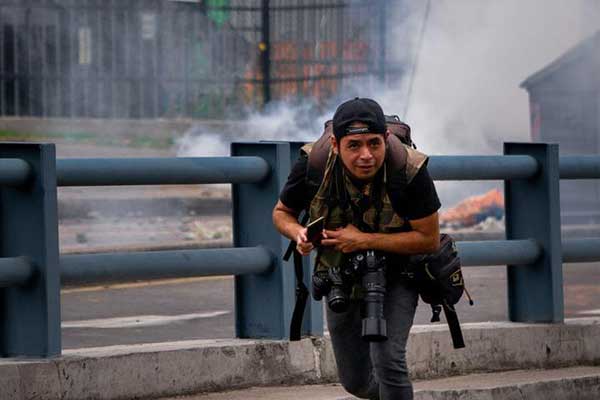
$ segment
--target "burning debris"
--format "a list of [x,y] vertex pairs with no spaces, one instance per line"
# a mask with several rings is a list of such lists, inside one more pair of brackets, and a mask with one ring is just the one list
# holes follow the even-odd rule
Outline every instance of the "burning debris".
[[502,193],[498,189],[494,189],[484,194],[476,196],[469,197],[451,209],[441,212],[440,217],[440,224],[442,228],[460,228],[471,227],[483,223],[490,225],[491,220],[501,220],[504,216],[504,198]]

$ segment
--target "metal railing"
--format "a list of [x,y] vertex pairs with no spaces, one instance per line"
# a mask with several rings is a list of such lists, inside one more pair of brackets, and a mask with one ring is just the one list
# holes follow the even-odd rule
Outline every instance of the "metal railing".
[[[235,275],[236,336],[244,338],[286,338],[295,298],[293,268],[280,258],[288,242],[271,226],[271,211],[302,143],[296,142],[233,143],[231,157],[162,159],[81,159],[55,160],[54,145],[0,143],[0,228],[3,239],[0,244],[0,286],[4,292],[4,313],[1,317],[0,355],[50,357],[61,353],[60,328],[60,284],[73,284],[212,275]],[[457,246],[464,266],[507,265],[509,314],[510,321],[563,322],[562,263],[600,261],[600,238],[560,240],[559,180],[600,178],[600,156],[558,156],[558,145],[506,143],[504,156],[432,156],[429,165],[430,173],[435,180],[505,180],[506,240],[457,242]],[[71,255],[60,256],[58,252],[56,194],[56,186],[191,184],[198,183],[232,183],[234,248]],[[307,306],[303,328],[305,334],[321,335],[323,331],[322,306],[311,301]],[[310,268],[305,268],[306,279],[310,278]]]
[[257,157],[207,157],[203,158],[156,158],[116,159],[71,159],[57,160],[57,186],[86,186],[175,184],[256,183],[262,181],[269,174],[270,168],[266,161]]

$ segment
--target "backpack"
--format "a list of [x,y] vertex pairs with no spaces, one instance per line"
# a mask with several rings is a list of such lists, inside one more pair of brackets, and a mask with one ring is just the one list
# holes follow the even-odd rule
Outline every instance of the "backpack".
[[[412,149],[416,149],[416,146],[412,140],[411,135],[411,130],[408,124],[402,122],[397,115],[385,115],[387,127],[391,134],[387,139],[388,153],[392,156],[388,168],[388,177],[396,177],[388,182],[388,192],[398,191],[403,189],[407,182],[406,176],[399,174],[392,174],[391,171],[396,170],[402,170],[406,163],[406,150],[403,151],[402,145],[405,145]],[[306,178],[308,189],[308,196],[311,198],[316,195],[323,179],[325,166],[327,161],[330,145],[330,138],[333,134],[332,120],[328,120],[324,125],[324,130],[322,135],[318,140],[313,143],[303,147],[302,151],[306,154],[305,147],[310,146],[310,155],[307,155],[308,159]]]
[[[387,127],[390,132],[387,141],[386,167],[387,171],[387,191],[393,204],[400,204],[400,198],[394,197],[394,193],[401,193],[417,172],[416,166],[426,165],[428,159],[427,156],[417,151],[416,146],[412,140],[410,126],[400,120],[397,115],[385,115]],[[307,197],[312,198],[317,194],[323,178],[331,144],[330,137],[333,133],[333,123],[330,119],[325,124],[322,136],[314,142],[302,147],[301,154],[308,158],[306,170]],[[404,173],[393,173],[399,170]]]

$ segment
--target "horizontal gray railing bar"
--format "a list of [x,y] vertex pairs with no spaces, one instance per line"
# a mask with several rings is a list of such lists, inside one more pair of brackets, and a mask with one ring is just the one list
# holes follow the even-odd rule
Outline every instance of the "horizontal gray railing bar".
[[574,263],[583,262],[589,262],[600,261],[600,238],[582,238],[580,239],[564,239],[562,242],[562,258],[563,262],[570,262]]
[[600,179],[600,156],[594,155],[578,155],[576,156],[560,156],[559,162],[560,179]]
[[533,157],[526,155],[509,155],[505,156],[431,156],[428,166],[429,174],[436,180],[497,180],[530,178],[536,174],[539,167],[537,162]]
[[461,262],[463,266],[481,266],[504,265],[524,265],[533,263],[542,255],[542,250],[535,240],[530,239],[526,240],[503,240],[481,241],[464,241],[456,243]]
[[257,183],[266,178],[270,172],[270,167],[263,158],[253,157],[207,157],[185,158],[111,158],[57,159],[57,186],[95,186],[118,185],[157,185],[182,184],[248,183]]
[[21,285],[27,282],[32,276],[34,272],[34,267],[29,259],[25,257],[11,257],[9,258],[0,258],[0,288],[3,288]]
[[20,186],[27,182],[31,173],[31,167],[27,162],[21,159],[10,159],[0,159],[0,185],[13,186]]
[[124,282],[128,281],[220,275],[258,274],[268,272],[273,266],[273,255],[265,247],[249,247],[244,248],[188,250],[145,252],[84,254],[60,256],[60,262],[61,280],[62,284],[102,283],[109,282]]

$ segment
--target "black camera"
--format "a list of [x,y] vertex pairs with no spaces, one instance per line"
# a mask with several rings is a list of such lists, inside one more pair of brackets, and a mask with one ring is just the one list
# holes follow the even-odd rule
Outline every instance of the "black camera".
[[357,283],[361,284],[363,291],[363,304],[362,337],[368,341],[378,342],[387,340],[386,321],[384,317],[384,305],[386,289],[386,278],[385,274],[386,266],[386,257],[371,250],[363,252],[357,252],[352,254],[344,265],[334,267],[324,271],[316,271],[313,275],[313,298],[318,301],[327,296],[328,305],[333,312],[343,312],[347,310],[349,304],[352,287]]
[[328,305],[331,310],[338,313],[344,312],[348,309],[350,295],[355,279],[352,275],[352,271],[344,267],[337,266],[321,271],[316,271],[313,275],[312,279],[313,287],[313,298],[319,302],[326,295]]

